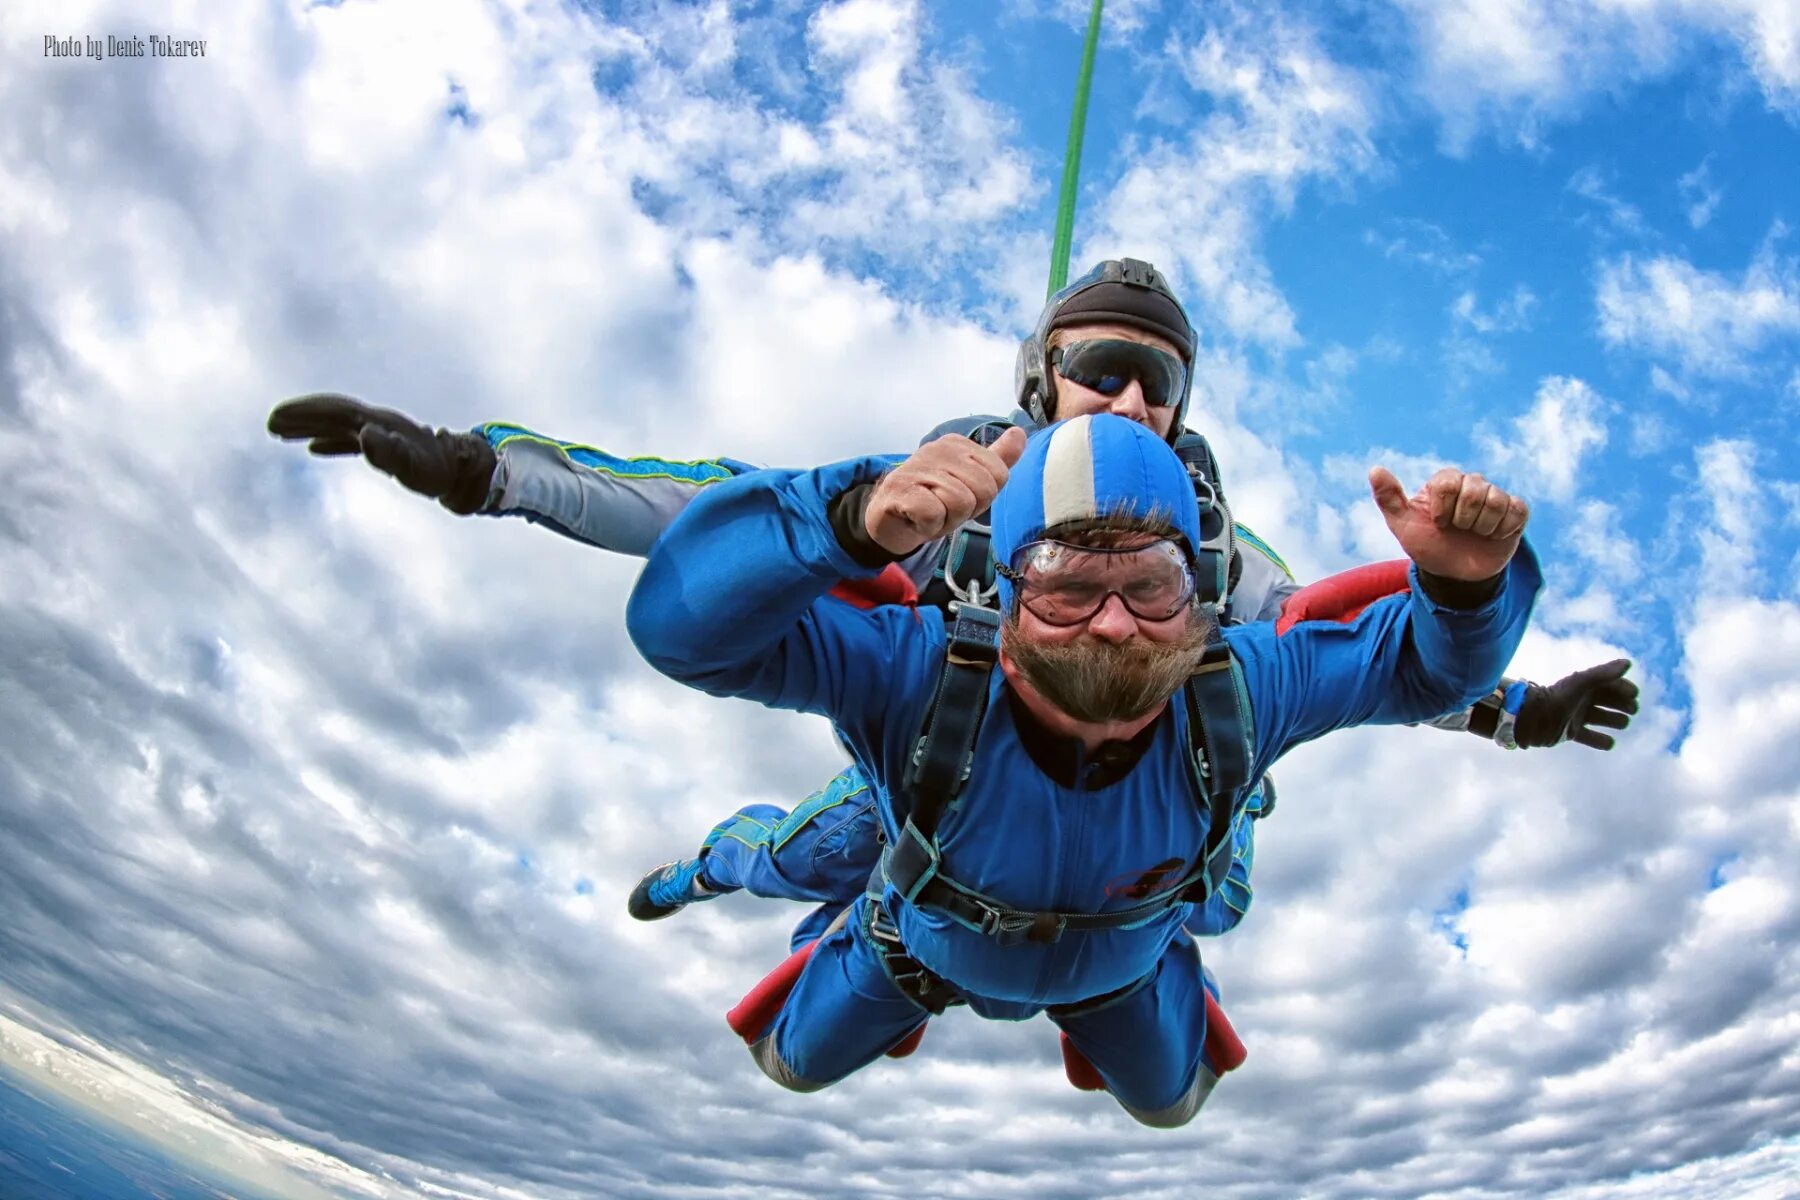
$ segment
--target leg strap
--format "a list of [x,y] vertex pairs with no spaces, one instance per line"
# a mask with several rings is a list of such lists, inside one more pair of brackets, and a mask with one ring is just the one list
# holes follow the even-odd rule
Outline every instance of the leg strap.
[[866,902],[869,913],[867,931],[872,944],[877,950],[890,977],[900,991],[930,1015],[939,1015],[949,1006],[965,1003],[956,989],[907,953],[896,927],[878,901],[871,899]]

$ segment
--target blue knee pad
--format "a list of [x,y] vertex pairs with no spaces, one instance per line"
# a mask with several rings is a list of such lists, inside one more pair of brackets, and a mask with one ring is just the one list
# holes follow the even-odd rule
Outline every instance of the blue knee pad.
[[721,891],[742,889],[761,897],[847,904],[862,892],[880,856],[879,827],[874,790],[858,768],[851,766],[788,813],[771,804],[748,805],[713,829],[701,846],[702,878],[708,887]]

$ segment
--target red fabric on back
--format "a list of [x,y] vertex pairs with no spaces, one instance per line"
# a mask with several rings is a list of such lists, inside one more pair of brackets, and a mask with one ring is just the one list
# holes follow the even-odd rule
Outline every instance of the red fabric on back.
[[792,953],[753,988],[726,1016],[727,1024],[747,1043],[754,1043],[773,1021],[796,983],[816,944],[809,943]]
[[[1207,1031],[1204,1042],[1204,1052],[1215,1073],[1220,1076],[1241,1066],[1247,1057],[1247,1051],[1219,1004],[1208,990],[1206,994]],[[1100,1073],[1065,1033],[1061,1035],[1061,1047],[1066,1076],[1075,1088],[1087,1091],[1103,1091],[1107,1088]]]
[[843,580],[830,589],[829,594],[864,609],[890,604],[898,604],[916,607],[919,601],[918,591],[910,577],[896,564],[888,564],[879,575],[867,579]]
[[1247,1050],[1223,1010],[1209,990],[1206,994],[1207,1028],[1205,1039],[1205,1053],[1212,1063],[1216,1074],[1222,1075],[1241,1066],[1247,1057]]
[[1386,596],[1408,590],[1411,560],[1401,559],[1363,565],[1322,579],[1289,596],[1284,602],[1276,626],[1277,634],[1284,634],[1297,622],[1305,620],[1325,620],[1346,623],[1352,620],[1370,604]]
[[[725,1017],[730,1028],[748,1044],[754,1043],[773,1022],[796,984],[817,943],[812,942],[796,950],[758,983]],[[926,1021],[921,1024],[886,1052],[889,1057],[904,1058],[917,1050],[925,1033]]]

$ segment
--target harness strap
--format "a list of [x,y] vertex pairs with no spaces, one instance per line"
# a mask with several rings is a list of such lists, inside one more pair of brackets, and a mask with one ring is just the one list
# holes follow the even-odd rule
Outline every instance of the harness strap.
[[1210,603],[1221,616],[1233,582],[1232,573],[1236,552],[1233,523],[1220,484],[1217,460],[1205,439],[1197,434],[1185,433],[1176,441],[1174,449],[1186,468],[1194,489],[1198,507],[1201,544],[1193,549],[1198,593],[1204,603]]
[[[1249,789],[1251,719],[1241,669],[1222,638],[1212,641],[1183,691],[1189,727],[1189,768],[1197,795],[1205,797],[1209,820],[1205,845],[1188,871],[1172,887],[1127,908],[1102,913],[1024,912],[956,882],[943,873],[936,835],[943,814],[956,799],[973,769],[975,743],[985,716],[993,668],[998,660],[1000,613],[972,602],[953,603],[944,664],[900,790],[908,805],[896,842],[883,851],[869,888],[877,897],[891,885],[906,902],[936,908],[966,927],[1007,944],[1057,942],[1065,932],[1133,928],[1148,923],[1179,902],[1205,903],[1221,885],[1230,867],[1231,827],[1239,800]],[[1202,496],[1202,509],[1210,508],[1220,531],[1210,542],[1209,569],[1221,585],[1229,568],[1230,517]],[[945,563],[946,579],[954,581],[969,549],[965,541]],[[1210,482],[1196,471],[1196,490]],[[986,543],[987,529],[976,525],[977,535]]]
[[908,821],[898,842],[884,851],[875,876],[894,887],[909,903],[938,909],[966,927],[995,939],[1001,946],[1029,942],[1044,944],[1057,942],[1065,932],[1133,928],[1147,923],[1186,899],[1185,892],[1206,880],[1203,868],[1196,868],[1167,890],[1127,908],[1100,913],[1080,913],[1019,910],[962,885],[942,873],[936,847]]
[[1207,797],[1209,816],[1208,836],[1199,863],[1205,886],[1197,891],[1190,883],[1186,899],[1202,904],[1217,890],[1229,869],[1232,819],[1238,798],[1249,789],[1252,720],[1240,665],[1223,640],[1215,639],[1204,652],[1200,663],[1184,690],[1191,740],[1190,766],[1198,792]]
[[896,926],[878,900],[871,900],[866,906],[868,915],[865,930],[886,971],[898,989],[918,1006],[934,1016],[942,1014],[947,1007],[966,1002],[959,991],[907,953]]
[[939,817],[960,791],[972,768],[974,744],[986,711],[991,672],[998,659],[1000,614],[993,610],[960,603],[953,606],[954,620],[947,632],[948,641],[943,669],[902,786],[912,806],[906,821],[927,839],[934,837]]

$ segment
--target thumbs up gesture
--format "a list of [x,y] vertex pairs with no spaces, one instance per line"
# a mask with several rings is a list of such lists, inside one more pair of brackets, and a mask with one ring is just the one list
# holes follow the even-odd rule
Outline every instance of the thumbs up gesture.
[[1439,576],[1473,582],[1493,577],[1507,565],[1516,549],[1530,512],[1526,503],[1480,476],[1451,468],[1439,469],[1418,492],[1408,498],[1396,477],[1384,467],[1374,467],[1369,475],[1372,491],[1388,525],[1404,552],[1423,570]]
[[1027,438],[1023,428],[1010,428],[991,446],[983,446],[966,437],[951,434],[925,444],[878,482],[864,511],[865,530],[872,540],[892,554],[904,556],[987,510],[1023,452]]

